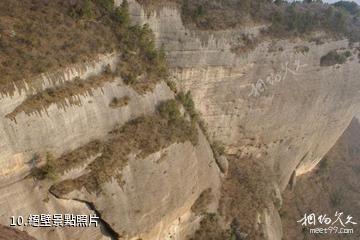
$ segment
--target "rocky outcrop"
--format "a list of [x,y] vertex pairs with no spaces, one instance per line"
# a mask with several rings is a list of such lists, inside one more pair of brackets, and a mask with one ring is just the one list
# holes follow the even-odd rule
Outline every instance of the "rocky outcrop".
[[[193,231],[200,218],[192,213],[191,208],[195,201],[204,190],[211,188],[218,197],[220,171],[217,166],[209,143],[199,129],[197,144],[188,141],[172,142],[172,135],[165,142],[168,147],[159,149],[145,157],[137,156],[139,149],[126,150],[130,155],[120,154],[113,160],[123,164],[121,168],[114,168],[112,172],[101,185],[102,191],[95,193],[82,187],[63,196],[54,191],[49,191],[54,184],[82,177],[88,173],[87,167],[103,154],[97,148],[107,149],[98,142],[106,142],[110,138],[109,132],[140,116],[151,116],[160,102],[173,98],[174,94],[164,82],[158,83],[153,90],[141,95],[124,83],[119,76],[111,75],[95,84],[89,82],[104,74],[104,69],[113,68],[117,61],[116,54],[106,56],[102,56],[93,62],[65,69],[54,73],[45,74],[25,91],[19,91],[10,96],[2,96],[1,119],[2,128],[0,190],[1,194],[0,207],[1,224],[8,225],[11,216],[22,216],[26,221],[31,214],[97,214],[101,217],[98,228],[94,227],[88,228],[84,231],[79,228],[44,228],[19,227],[40,240],[45,239],[115,239],[119,237],[130,239],[137,237],[144,239],[165,239],[177,236],[184,238]],[[76,96],[61,93],[68,89],[75,92],[80,77],[88,90]],[[41,169],[44,164],[54,163],[56,167],[44,177]],[[127,98],[127,103],[114,108],[111,104],[115,98]],[[135,132],[130,136],[135,144],[140,133]],[[103,174],[109,170],[96,168],[94,173]],[[62,160],[71,158],[72,161],[60,165],[60,155]],[[156,139],[162,147],[164,140]],[[89,180],[96,178],[94,174]]]
[[[352,217],[352,222],[359,223],[360,216],[359,203],[360,193],[358,190],[360,186],[359,176],[360,166],[359,160],[360,144],[360,126],[359,121],[355,118],[350,125],[327,154],[314,171],[299,177],[298,182],[294,190],[287,189],[284,194],[284,205],[280,212],[283,224],[285,240],[296,239],[325,239],[356,239],[360,238],[360,234],[357,230],[357,225],[349,223],[345,225],[345,228],[339,223],[334,223],[333,227],[349,229],[353,229],[353,233],[347,234],[346,233],[340,234],[341,229],[335,234],[310,234],[311,226],[302,225],[300,221],[306,213],[308,215],[313,213],[317,216],[324,214],[334,222],[336,221],[336,212],[342,213],[341,218],[345,223],[348,216]],[[315,225],[322,225],[318,221]]]
[[[27,178],[7,186],[0,189],[1,195],[0,207],[1,225],[10,226],[11,217],[23,217],[26,224],[30,215],[51,214],[80,214],[85,215],[96,214],[92,210],[87,207],[86,204],[76,201],[65,200],[57,199],[48,192],[48,185],[35,181],[31,178]],[[71,228],[59,227],[43,228],[27,226],[22,226],[18,229],[25,231],[37,239],[59,239],[64,240],[82,238],[97,240],[109,240],[110,238],[107,233],[103,233],[101,228],[90,227],[84,231],[79,228]]]
[[[198,146],[193,146],[190,142],[176,143],[142,159],[135,155],[129,156],[129,162],[122,172],[122,180],[123,184],[119,185],[115,179],[102,185],[101,191],[97,193],[90,193],[84,188],[66,193],[59,191],[56,185],[51,191],[61,199],[73,199],[93,203],[94,207],[101,213],[102,219],[108,223],[121,239],[173,239],[184,239],[190,232],[183,226],[190,221],[195,221],[198,217],[192,214],[190,209],[201,193],[206,189],[210,188],[216,196],[219,189],[219,170],[213,158],[211,149],[204,136],[200,135]],[[78,175],[87,174],[83,172]]]
[[[299,39],[282,40],[266,38],[253,50],[240,55],[233,51],[234,45],[240,44],[242,35],[250,33],[256,36],[262,27],[258,27],[217,31],[200,31],[187,29],[182,22],[180,10],[175,7],[167,6],[150,13],[132,0],[132,15],[139,23],[148,23],[154,31],[159,46],[164,46],[167,52],[173,79],[182,90],[191,90],[197,107],[208,126],[212,136],[226,144],[229,153],[235,153],[248,144],[263,144],[262,149],[257,149],[251,154],[255,155],[267,153],[266,161],[279,175],[278,181],[284,190],[294,169],[300,174],[310,171],[331,147],[349,124],[357,108],[359,85],[356,80],[358,61],[357,57],[358,50],[354,47],[349,47],[347,40],[329,40],[321,45]],[[320,58],[335,49],[347,49],[354,55],[345,64],[328,67],[320,67]],[[306,46],[307,51],[299,51],[299,46]]]
[[[84,78],[100,74],[107,65],[114,65],[117,59],[116,55],[102,56],[96,61],[69,68],[53,73],[45,74],[39,78],[38,83],[30,86],[28,92],[18,92],[13,96],[2,96],[1,101],[1,132],[2,138],[0,146],[1,154],[0,158],[1,170],[0,179],[1,185],[13,181],[27,173],[31,164],[27,163],[37,154],[50,152],[56,156],[76,148],[92,140],[104,137],[117,124],[123,124],[131,119],[154,111],[157,104],[162,101],[172,98],[173,94],[165,83],[160,83],[153,91],[142,96],[129,87],[125,85],[119,77],[113,77],[114,81],[105,82],[103,86],[94,88],[91,92],[77,96],[77,104],[72,104],[71,98],[66,98],[64,104],[53,104],[30,115],[20,111],[13,119],[8,117],[27,97],[54,86],[73,80],[77,77]],[[122,108],[112,108],[108,106],[114,98],[128,96],[130,99],[128,104]],[[45,105],[47,100],[43,99]]]
[[[257,239],[281,239],[282,233],[278,211],[282,203],[281,192],[293,178],[312,170],[336,141],[348,125],[358,107],[360,84],[357,80],[359,59],[350,56],[343,64],[321,66],[320,59],[331,51],[347,51],[354,56],[359,54],[358,46],[345,40],[328,39],[322,45],[302,39],[272,39],[258,35],[266,25],[216,31],[202,31],[185,27],[178,7],[167,5],[151,13],[133,0],[130,4],[131,17],[135,23],[148,23],[154,32],[157,46],[164,46],[170,66],[171,79],[181,91],[191,91],[196,106],[207,127],[207,137],[193,121],[191,127],[196,126],[198,141],[192,141],[188,126],[191,120],[182,128],[170,128],[166,131],[167,124],[165,120],[154,121],[153,115],[160,103],[174,98],[174,93],[165,82],[159,81],[151,91],[141,94],[125,83],[120,76],[113,74],[97,80],[119,62],[119,53],[103,55],[91,62],[83,63],[40,76],[25,87],[0,98],[0,224],[8,225],[9,217],[43,213],[99,214],[101,228],[75,229],[53,228],[45,229],[22,227],[37,239],[121,239],[138,240],[186,239],[200,226],[204,216],[192,212],[194,204],[204,191],[210,188],[214,198],[204,211],[223,213],[219,228],[229,228],[230,222],[239,222],[232,227],[242,236]],[[227,153],[215,161],[208,139],[223,142]],[[243,44],[243,38],[250,34],[260,42],[249,50]],[[151,125],[157,123],[146,136],[141,133],[143,123]],[[134,124],[133,135],[124,135],[123,125]],[[45,178],[33,173],[44,168],[48,171]],[[261,233],[255,238],[249,227]],[[87,90],[78,92],[75,88],[80,85]],[[220,194],[220,176],[224,177]],[[234,221],[241,217],[247,220]],[[163,134],[161,138],[156,138],[157,134]],[[225,175],[221,174],[217,162]]]
[[23,232],[18,231],[4,226],[0,226],[0,239],[3,240],[35,240],[35,239],[31,237],[27,234]]
[[[202,31],[188,28],[183,24],[180,9],[170,4],[164,5],[153,11],[144,8],[135,1],[130,1],[132,17],[139,23],[148,23],[155,33],[158,46],[163,46],[166,50],[172,73],[172,79],[182,91],[191,91],[197,108],[207,125],[212,138],[225,143],[227,154],[234,154],[241,157],[252,158],[263,164],[273,174],[275,182],[284,190],[293,174],[300,175],[312,170],[330,149],[349,124],[358,108],[359,92],[360,86],[357,80],[359,63],[357,58],[358,48],[344,39],[335,39],[325,38],[325,42],[321,44],[298,38],[290,39],[272,39],[260,36],[259,32],[264,26],[216,31]],[[347,51],[354,57],[349,57],[345,63],[328,66],[321,66],[320,59],[332,50]],[[236,53],[236,47],[242,44],[243,35],[258,37],[259,43],[255,48]],[[280,239],[279,232],[270,235],[269,239]],[[324,37],[320,32],[315,37]]]

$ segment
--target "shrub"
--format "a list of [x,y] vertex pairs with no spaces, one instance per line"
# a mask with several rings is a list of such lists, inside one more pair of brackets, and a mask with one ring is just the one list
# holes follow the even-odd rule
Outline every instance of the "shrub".
[[128,10],[129,10],[128,0],[124,0],[121,5],[121,6],[115,9],[114,12],[113,16],[115,21],[125,26],[129,25],[130,19]]
[[180,104],[177,100],[173,99],[172,99],[161,103],[158,107],[158,112],[160,117],[164,120],[165,120],[166,125],[174,132],[171,134],[182,136],[192,142],[194,145],[198,143],[198,132],[196,126],[194,122],[190,122],[184,118],[180,111]]
[[87,18],[91,18],[93,16],[93,12],[91,2],[90,0],[84,0],[82,15]]
[[267,33],[274,35],[277,37],[282,37],[292,35],[298,35],[302,36],[318,30],[326,31],[329,34],[336,36],[345,36],[352,41],[358,41],[360,37],[360,32],[358,27],[359,21],[347,12],[340,8],[336,8],[332,6],[319,3],[302,4],[297,2],[298,3],[286,4],[282,4],[274,10],[270,12],[270,17],[271,25]]
[[347,58],[353,55],[351,53],[350,51],[346,51],[344,54],[345,57]]
[[48,152],[46,154],[46,164],[41,170],[42,173],[45,173],[45,176],[53,180],[55,180],[58,176],[58,174],[55,165],[56,167],[56,159],[53,155],[52,153]]
[[121,98],[114,97],[111,102],[110,101],[109,107],[114,108],[119,108],[125,106],[127,106],[129,104],[130,98],[129,96],[125,96]]
[[193,13],[193,17],[196,18],[200,18],[204,16],[205,14],[205,9],[202,5],[198,5]]
[[315,14],[309,11],[300,11],[297,6],[293,4],[289,6],[284,10],[279,10],[275,12],[271,18],[272,23],[270,31],[277,35],[296,34],[302,34],[307,33],[311,31],[316,27],[317,17]]
[[225,148],[223,144],[219,141],[214,141],[211,145],[213,151],[215,155],[215,156],[219,156],[224,154],[225,152]]
[[[345,63],[348,55],[348,53],[339,53],[335,50],[331,51],[327,54],[321,57],[320,62],[320,66],[331,66],[337,64],[341,64]],[[351,56],[351,53],[350,54]]]
[[76,18],[83,18],[81,17],[89,18],[93,17],[95,8],[91,0],[83,0],[81,1],[77,1],[74,5],[70,4],[68,12],[71,17]]
[[46,176],[46,172],[42,170],[43,169],[37,167],[37,162],[38,164],[41,160],[40,155],[36,153],[35,153],[32,158],[29,162],[30,168],[30,175],[36,179],[39,180],[43,180]]
[[158,108],[158,111],[161,117],[168,120],[170,122],[176,122],[180,119],[181,115],[179,108],[179,104],[175,99],[171,100],[161,103]]
[[166,80],[168,77],[168,69],[165,55],[165,51],[163,48],[157,49],[155,45],[153,32],[147,24],[140,26],[120,26],[117,30],[119,35],[120,45],[123,53],[122,58],[123,60],[119,62],[120,65],[117,70],[125,81],[125,83],[131,85],[137,92],[143,93],[152,88],[157,81],[162,80]]
[[296,53],[301,53],[303,54],[309,52],[310,48],[307,46],[295,46],[294,48]]
[[343,9],[347,11],[351,14],[356,16],[360,15],[360,7],[354,2],[340,1],[333,4],[336,7]]
[[195,105],[192,98],[191,93],[189,90],[185,95],[183,92],[180,92],[176,97],[176,99],[180,101],[190,116],[192,120],[196,120],[198,119],[198,115],[196,109],[195,110]]
[[318,165],[319,166],[318,168],[318,172],[321,173],[325,173],[327,172],[329,167],[328,160],[329,159],[326,158],[322,159]]
[[177,91],[176,83],[174,81],[168,80],[166,82],[167,85],[170,89],[172,91],[175,93],[177,93],[178,89]]
[[209,213],[205,212],[207,213],[203,213],[202,218],[200,222],[200,226],[199,227],[191,237],[189,237],[189,240],[205,240],[216,239],[231,240],[234,238],[229,238],[230,234],[228,234],[228,231],[224,230],[221,223],[221,217],[215,213]]
[[114,7],[114,1],[112,0],[95,0],[96,4],[98,5],[105,10],[106,13],[109,13],[113,11]]

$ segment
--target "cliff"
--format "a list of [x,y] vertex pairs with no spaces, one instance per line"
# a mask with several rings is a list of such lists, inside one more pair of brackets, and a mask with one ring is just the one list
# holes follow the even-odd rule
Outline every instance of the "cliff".
[[[167,3],[153,10],[133,0],[128,2],[131,21],[140,25],[147,23],[154,35],[154,44],[165,51],[169,68],[169,79],[162,73],[163,67],[160,53],[152,49],[148,28],[112,28],[117,35],[107,39],[119,38],[119,49],[93,56],[88,60],[50,70],[15,84],[12,90],[3,92],[0,101],[0,223],[8,226],[10,217],[44,213],[99,214],[99,228],[80,229],[19,227],[39,240],[52,239],[159,239],[209,239],[209,233],[216,240],[236,234],[253,239],[282,239],[281,221],[278,211],[282,203],[282,192],[296,177],[312,170],[335,143],[347,127],[358,109],[360,84],[357,80],[359,45],[344,38],[331,38],[318,31],[308,38],[261,36],[266,25],[261,24],[209,30],[188,26],[177,3]],[[191,112],[192,101],[182,102],[178,92],[191,92],[197,114]],[[345,57],[340,65],[323,59],[331,52]],[[258,41],[251,48],[245,43],[249,37]],[[225,146],[224,154],[216,150],[216,144]],[[320,38],[324,42],[310,41],[311,37]]]
[[[360,215],[359,206],[359,192],[356,190],[359,189],[359,163],[358,159],[359,147],[359,134],[360,129],[358,119],[354,118],[347,130],[342,135],[313,172],[301,176],[297,182],[294,191],[287,190],[284,194],[284,206],[280,213],[283,221],[285,239],[303,239],[305,236],[310,239],[328,239],[328,236],[323,236],[320,234],[311,235],[308,228],[294,223],[299,220],[304,216],[305,212],[313,211],[316,215],[325,214],[335,221],[334,217],[337,212],[342,212],[345,218],[349,215],[354,221],[351,222],[358,222]],[[359,238],[360,234],[356,229],[356,225],[349,224],[348,228],[355,231],[347,236],[334,235],[332,239],[344,239],[344,237],[351,239]]]
[[[133,18],[140,23],[148,23],[154,31],[158,46],[165,47],[170,65],[172,79],[182,91],[191,90],[196,107],[207,125],[212,139],[222,142],[226,147],[226,152],[243,163],[230,161],[234,168],[251,168],[255,176],[258,172],[251,166],[253,160],[264,166],[272,177],[253,177],[236,170],[226,179],[239,178],[246,185],[248,181],[253,181],[254,192],[261,191],[263,183],[272,194],[267,195],[264,205],[265,212],[272,212],[274,208],[271,203],[272,195],[276,195],[277,189],[284,190],[292,177],[298,176],[311,171],[331,148],[347,127],[358,109],[359,85],[357,81],[358,49],[346,39],[338,39],[325,36],[321,31],[307,38],[293,37],[288,39],[261,37],[262,25],[221,30],[201,30],[184,24],[181,10],[173,4],[165,4],[152,11],[132,1],[131,10]],[[253,202],[245,200],[244,195],[230,193],[238,205],[226,211],[233,217],[237,217],[243,226],[248,225],[242,219]],[[276,212],[266,221],[268,215],[256,209],[257,214],[264,214],[264,218],[259,225],[265,225],[267,238],[280,240],[279,218]],[[332,51],[350,51],[352,56],[343,64],[323,65],[322,58]],[[244,35],[254,38],[260,37],[260,41],[253,49],[249,46],[247,51],[236,51],[237,47],[243,46]],[[224,199],[228,197],[230,191],[240,191],[241,183],[229,190],[226,189],[227,184],[225,179]],[[246,190],[244,194],[256,199],[256,194]],[[316,37],[324,38],[324,43],[309,40]],[[241,208],[238,214],[233,215],[236,208]],[[225,200],[225,209],[231,204]],[[241,200],[248,203],[240,207]],[[229,185],[233,185],[235,180],[230,180]],[[281,201],[276,197],[274,202]]]
[[[164,7],[149,14],[134,1],[131,11],[137,22],[149,24],[153,29],[158,46],[164,46],[167,52],[173,80],[184,90],[191,90],[197,108],[208,125],[210,133],[214,138],[223,142],[231,153],[235,153],[254,138],[253,145],[262,144],[268,149],[258,149],[270,153],[266,161],[271,167],[280,169],[278,182],[284,189],[295,167],[300,174],[311,170],[330,148],[348,125],[354,115],[358,93],[356,77],[358,63],[356,46],[350,47],[347,40],[334,40],[328,39],[321,45],[298,38],[286,40],[280,39],[265,39],[255,49],[243,54],[237,54],[232,47],[239,43],[244,33],[258,34],[262,26],[240,29],[212,31],[187,29],[183,24],[180,11],[174,7]],[[327,67],[320,66],[320,58],[333,50],[349,49],[353,57],[344,64]],[[321,140],[321,146],[310,146]],[[307,51],[298,50],[302,48]]]
[[[65,230],[58,228],[51,229],[23,228],[38,239],[108,239],[112,232],[127,239],[137,236],[160,239],[176,234],[181,235],[177,226],[187,219],[197,220],[190,211],[192,205],[202,192],[213,187],[215,195],[219,184],[219,171],[215,162],[212,151],[205,137],[200,133],[196,144],[186,139],[175,136],[176,127],[161,133],[165,126],[156,118],[138,122],[134,133],[131,129],[125,139],[111,136],[109,132],[123,125],[131,128],[132,124],[125,124],[134,119],[141,119],[140,116],[151,116],[159,103],[171,99],[174,95],[164,82],[160,82],[153,91],[142,95],[125,85],[118,76],[113,81],[109,81],[100,86],[93,87],[91,92],[77,97],[79,104],[72,104],[67,98],[64,104],[51,104],[29,114],[21,111],[12,118],[7,117],[8,113],[14,110],[20,104],[25,102],[26,96],[21,93],[2,98],[2,124],[3,134],[2,143],[1,208],[2,224],[8,225],[10,216],[22,216],[26,219],[29,215],[43,213],[56,214],[75,213],[80,214],[101,213],[102,218],[113,230],[109,231],[104,226],[83,231],[79,229]],[[116,54],[100,57],[96,61],[63,70],[62,75],[56,74],[60,85],[76,81],[77,77],[86,78],[92,75],[101,74],[101,69],[116,60]],[[60,184],[68,179],[74,179],[89,175],[87,167],[93,162],[101,164],[94,170],[97,174],[89,176],[82,184],[98,181],[106,174],[107,178],[101,182],[102,193],[91,193],[90,188],[81,188],[67,196],[62,196],[56,191],[48,191],[55,182]],[[98,158],[108,152],[110,147],[114,149],[113,161],[120,161],[109,166],[113,171],[109,174]],[[51,87],[53,74],[43,75],[42,87],[37,91]],[[111,106],[113,98],[129,97],[128,103],[117,107]],[[46,163],[56,163],[44,179],[41,166]],[[127,138],[135,140],[122,150],[117,148],[124,145]],[[159,145],[152,146],[153,141],[160,141]],[[146,155],[139,155],[137,151],[145,151]],[[119,145],[109,146],[110,141]],[[178,129],[182,133],[187,129]],[[121,158],[125,161],[121,166]],[[99,142],[99,147],[93,142]],[[138,141],[143,145],[137,146]],[[185,220],[179,221],[180,216]]]

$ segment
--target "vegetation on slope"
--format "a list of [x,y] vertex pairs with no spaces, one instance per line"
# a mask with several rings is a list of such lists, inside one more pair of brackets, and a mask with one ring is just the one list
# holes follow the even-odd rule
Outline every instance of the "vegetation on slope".
[[[229,0],[223,1],[201,0],[197,1],[181,0],[170,0],[182,9],[182,17],[185,24],[191,28],[196,28],[204,30],[220,30],[254,24],[264,24],[270,26],[264,33],[277,37],[303,36],[314,31],[325,31],[331,36],[345,36],[351,40],[356,41],[360,40],[360,19],[354,14],[353,7],[343,3],[332,5],[322,3],[318,1],[309,1],[290,3],[280,0],[275,1],[265,0],[245,0],[241,1]],[[158,0],[137,0],[142,4],[146,6],[160,5],[164,1]]]
[[359,17],[360,15],[360,8],[358,4],[353,1],[352,2],[346,1],[339,1],[333,4],[333,6],[340,8],[341,8],[347,11],[351,14],[357,17]]
[[222,239],[226,240],[241,239],[246,235],[246,239],[259,240],[264,239],[263,233],[259,229],[258,214],[262,214],[261,209],[266,209],[268,201],[272,201],[273,187],[271,184],[273,177],[269,171],[264,166],[255,159],[239,158],[235,156],[228,156],[230,165],[228,174],[223,182],[219,208],[218,213],[214,213],[202,212],[203,217],[200,223],[200,228],[188,240],[202,240],[213,239],[215,240]]
[[[360,148],[360,125],[357,119],[354,119],[350,125],[337,142],[321,161],[315,170],[305,175],[300,176],[293,191],[287,190],[283,195],[284,199],[284,203],[280,213],[282,219],[284,235],[284,239],[303,240],[303,239],[316,240],[325,240],[332,239],[336,240],[351,239],[360,239],[360,234],[357,225],[347,224],[344,228],[353,228],[354,233],[350,234],[333,234],[330,239],[328,234],[309,234],[310,226],[302,226],[297,221],[303,218],[305,213],[309,216],[312,212],[318,217],[325,214],[334,222],[336,219],[335,212],[343,212],[341,218],[344,224],[349,214],[353,219],[350,221],[359,223],[360,215],[359,201],[360,197],[360,164],[359,160]],[[342,228],[341,224],[338,222],[331,226]]]
[[109,105],[112,108],[120,108],[129,104],[130,98],[129,96],[125,96],[120,98],[114,97],[112,100]]
[[351,52],[349,51],[343,52],[339,52],[334,50],[321,57],[320,62],[320,66],[331,66],[337,64],[342,64],[346,62],[347,58],[348,58],[351,56]]
[[143,92],[151,88],[155,82],[167,76],[165,57],[164,53],[156,50],[152,33],[148,26],[131,26],[129,22],[128,5],[126,0],[119,8],[115,8],[112,0],[56,0],[52,1],[40,0],[2,0],[0,4],[0,70],[2,74],[0,81],[0,93],[13,93],[16,86],[21,89],[25,87],[23,80],[29,83],[38,74],[64,67],[70,64],[83,62],[95,57],[99,54],[117,51],[121,52],[121,64],[118,69],[127,84],[131,84],[136,90]]
[[193,235],[188,238],[188,240],[232,240],[237,239],[235,235],[232,231],[232,229],[224,230],[222,229],[219,216],[213,213],[205,213],[202,217],[199,228]]
[[137,153],[137,157],[142,159],[153,153],[169,146],[173,143],[189,141],[193,144],[197,144],[198,138],[198,133],[195,125],[184,118],[179,109],[180,105],[176,100],[169,100],[159,105],[158,110],[156,114],[142,117],[132,120],[123,126],[115,129],[109,133],[109,140],[101,142],[95,141],[59,158],[55,161],[48,162],[46,166],[41,169],[45,172],[45,176],[52,176],[54,172],[59,175],[67,170],[86,164],[85,160],[89,157],[99,154],[91,163],[86,166],[87,173],[75,179],[66,180],[57,184],[52,187],[51,191],[57,195],[62,195],[74,190],[84,187],[90,192],[100,192],[102,183],[116,179],[121,186],[122,182],[121,170],[127,165],[129,153]]
[[24,112],[28,115],[35,113],[41,113],[41,111],[46,110],[50,105],[55,104],[60,108],[64,108],[70,105],[81,105],[80,96],[87,95],[92,95],[94,89],[101,87],[106,83],[114,80],[113,74],[108,74],[104,73],[104,74],[97,76],[93,76],[86,80],[77,78],[70,82],[65,82],[64,84],[51,88],[46,89],[28,97],[10,113],[6,115],[6,117],[16,121],[16,117],[20,112]]

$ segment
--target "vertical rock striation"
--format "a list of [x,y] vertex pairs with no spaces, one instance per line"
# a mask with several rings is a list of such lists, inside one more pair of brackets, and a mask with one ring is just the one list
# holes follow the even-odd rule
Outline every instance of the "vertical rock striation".
[[[165,46],[172,73],[173,79],[181,89],[192,92],[194,100],[214,139],[219,140],[225,144],[229,153],[249,151],[255,156],[266,158],[267,163],[278,175],[278,182],[283,190],[295,169],[299,175],[311,170],[331,147],[351,121],[358,106],[359,86],[357,79],[359,63],[357,57],[358,51],[355,46],[350,47],[347,40],[328,40],[322,45],[300,39],[274,39],[264,38],[256,48],[240,54],[234,51],[234,47],[241,41],[243,34],[252,34],[256,36],[264,26],[247,27],[217,31],[210,31],[189,29],[183,24],[180,10],[174,6],[168,5],[150,13],[135,1],[130,1],[132,17],[139,23],[148,23],[154,31],[158,46]],[[348,49],[353,56],[345,64],[326,67],[320,67],[320,59],[331,50]],[[256,145],[261,144],[260,149],[247,147],[249,143]],[[299,51],[301,47],[308,50]]]

